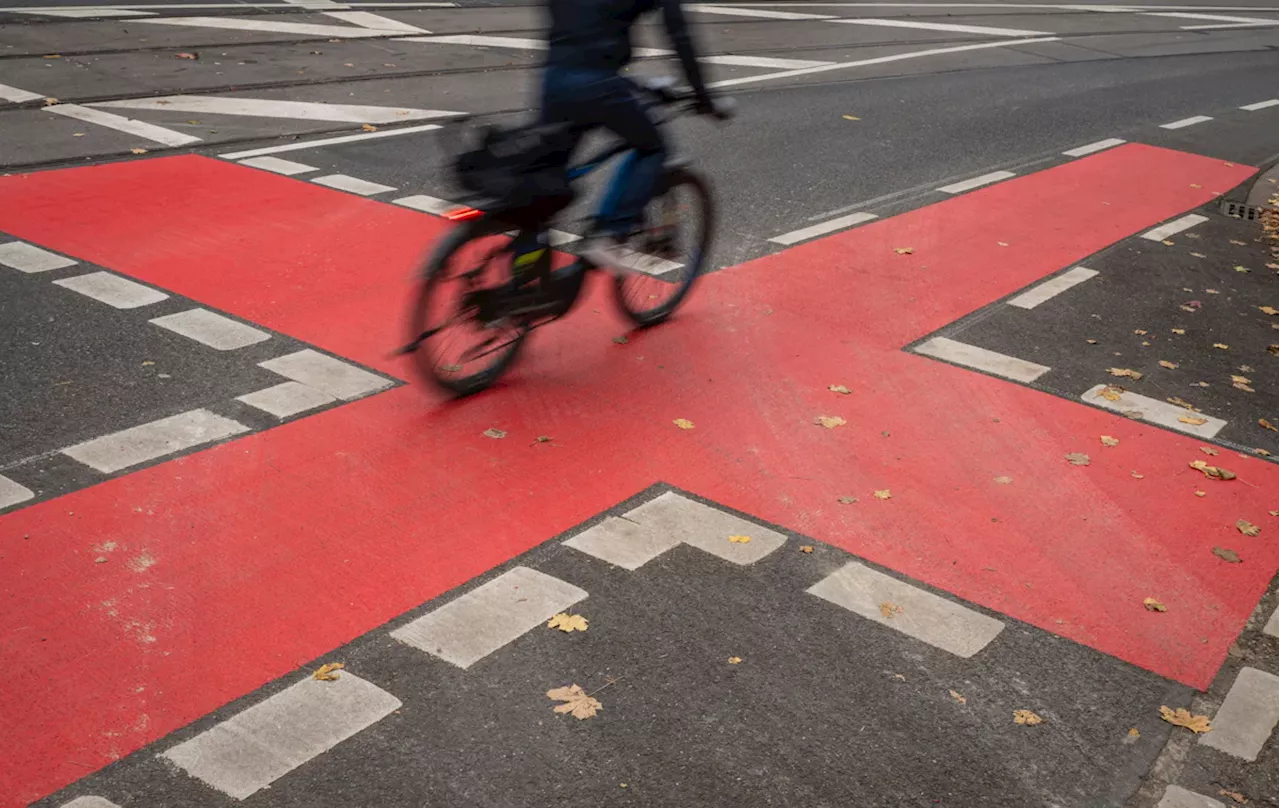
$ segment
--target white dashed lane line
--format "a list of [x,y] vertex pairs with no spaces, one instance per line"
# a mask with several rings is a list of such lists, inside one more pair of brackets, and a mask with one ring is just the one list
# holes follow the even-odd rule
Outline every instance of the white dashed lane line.
[[426,124],[414,126],[404,127],[375,132],[364,132],[357,134],[338,136],[307,141],[302,141],[223,154],[219,155],[222,159],[237,160],[292,151],[305,150],[334,145],[412,134],[439,129],[440,124]]
[[1176,130],[1213,120],[1211,116],[1198,115],[1182,119],[1161,125],[1160,128],[1168,130]]
[[770,242],[787,246],[811,239],[824,234],[849,228],[878,218],[875,214],[857,212],[786,233],[770,238]]
[[197,409],[106,435],[63,449],[61,453],[101,473],[113,473],[187,449],[210,443],[250,431],[248,427],[238,422],[202,409]]
[[1052,368],[943,337],[935,337],[915,348],[916,353],[1025,383],[1033,382]]
[[[778,532],[672,492],[667,492],[654,499],[626,513],[625,518],[637,523],[653,533],[676,537],[682,542],[738,565],[753,564],[786,544],[786,537]],[[730,542],[730,536],[747,536],[750,542]]]
[[240,161],[242,165],[269,171],[287,176],[291,176],[320,170],[318,168],[304,164],[284,159],[267,156],[251,158]]
[[1263,629],[1264,633],[1270,636],[1280,638],[1280,610],[1274,610],[1271,616],[1267,621]]
[[76,261],[24,242],[16,241],[0,245],[0,264],[28,274],[33,274],[77,265]]
[[419,211],[441,216],[458,207],[455,203],[424,194],[419,194],[392,200],[393,204],[414,209]]
[[150,305],[167,299],[169,295],[152,288],[104,271],[92,273],[53,281],[53,283],[119,309],[131,309]]
[[1280,688],[1280,678],[1273,674],[1245,666],[1239,672],[1223,703],[1212,720],[1212,731],[1200,736],[1199,743],[1247,761],[1256,761],[1263,747],[1280,722],[1280,704],[1277,700],[1277,692]]
[[244,800],[294,769],[360,732],[401,707],[401,701],[386,691],[344,670],[332,681],[320,681],[310,676],[160,755],[191,775],[238,800]]
[[202,308],[197,308],[149,320],[152,324],[196,341],[220,351],[234,350],[269,340],[270,334]]
[[395,191],[395,187],[380,184],[341,174],[333,174],[311,179],[314,183],[335,189],[366,196]]
[[282,419],[332,403],[337,399],[321,391],[296,381],[290,381],[237,397],[237,400]]
[[1175,785],[1169,785],[1156,808],[1227,808],[1222,802]]
[[807,592],[879,624],[903,633],[962,658],[971,657],[989,644],[1005,628],[1002,622],[920,588],[874,570],[858,562],[851,562],[809,588]]
[[117,804],[99,796],[82,796],[62,805],[61,808],[121,808]]
[[296,381],[338,399],[351,400],[392,385],[392,381],[311,349],[305,349],[263,362],[259,366],[291,380]]
[[35,496],[32,491],[8,478],[0,475],[0,510],[31,499]]
[[673,533],[652,530],[627,518],[610,517],[564,542],[566,546],[629,571],[635,570],[682,543],[679,536]]
[[1113,401],[1102,395],[1109,385],[1095,385],[1080,397],[1084,402],[1168,428],[1207,439],[1213,438],[1227,425],[1227,421],[1191,411],[1173,404],[1144,396],[1126,390],[1119,393],[1117,399]]
[[950,194],[957,194],[1014,177],[1016,173],[1008,171],[997,171],[974,178],[940,187],[936,190]]
[[1075,157],[1079,157],[1091,154],[1120,145],[1124,144],[1126,140],[1115,138],[1109,138],[1082,146],[1063,152],[1064,156]]
[[0,99],[14,103],[21,103],[40,100],[44,97],[37,93],[10,86],[11,85],[0,84]]
[[1240,107],[1241,110],[1250,111],[1256,111],[1273,107],[1280,105],[1280,99],[1273,99],[1265,101],[1245,105]]
[[457,112],[441,110],[264,99],[182,95],[128,99],[93,104],[94,107],[172,111],[199,114],[213,114],[361,124],[384,124],[458,116]]
[[474,664],[587,597],[587,592],[562,580],[526,567],[516,567],[452,601],[390,632],[393,638],[464,669]]
[[1142,234],[1141,238],[1152,241],[1163,241],[1174,235],[1196,226],[1208,220],[1207,217],[1197,214],[1189,214],[1148,231]]
[[134,119],[101,110],[74,104],[55,104],[42,108],[45,111],[113,129],[170,147],[184,146],[202,142],[201,138]]
[[1033,309],[1048,300],[1080,284],[1097,275],[1096,271],[1081,266],[1077,266],[1037,285],[1008,301],[1009,305],[1024,309]]
[[831,21],[846,24],[914,29],[994,36],[1020,37],[1047,36],[1050,32],[957,24],[927,22],[908,20],[861,18],[845,18]]

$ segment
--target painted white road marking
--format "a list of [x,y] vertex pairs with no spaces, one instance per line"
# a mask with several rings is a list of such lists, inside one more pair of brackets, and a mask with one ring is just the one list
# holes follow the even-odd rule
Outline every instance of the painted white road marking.
[[[858,562],[851,562],[810,587],[807,592],[882,625],[896,630],[962,658],[969,658],[987,646],[1005,627],[1001,621],[874,570]],[[888,616],[884,606],[891,603]]]
[[1124,144],[1126,140],[1115,138],[1110,138],[1088,144],[1063,152],[1064,156],[1077,157],[1083,156]]
[[32,491],[8,478],[0,475],[0,510],[31,499],[35,496]]
[[802,13],[775,11],[758,8],[748,8],[701,4],[687,4],[684,8],[688,12],[715,14],[784,20],[821,20],[834,19],[829,15],[819,15]]
[[401,701],[386,691],[344,670],[335,681],[319,681],[310,676],[160,755],[195,777],[238,800],[244,800],[294,769],[379,721],[401,706]]
[[1239,672],[1222,705],[1212,720],[1212,731],[1200,736],[1199,743],[1248,761],[1255,761],[1280,721],[1280,704],[1277,700],[1277,692],[1280,687],[1280,678],[1273,674],[1250,667],[1244,667]]
[[219,155],[222,159],[235,160],[292,151],[303,150],[339,144],[419,133],[439,129],[439,124],[427,124],[417,126],[401,127],[385,131],[340,136],[307,141],[293,142],[279,145],[223,154]]
[[169,295],[152,288],[104,271],[92,273],[53,281],[53,283],[119,309],[131,309],[153,304],[166,299]]
[[356,27],[276,21],[239,19],[226,17],[165,17],[160,18],[137,20],[137,22],[162,25],[196,27],[246,31],[283,33],[326,38],[359,38],[386,37],[393,32]]
[[1244,17],[1228,16],[1213,14],[1178,12],[1146,12],[1144,16],[1191,19],[1230,23],[1260,24],[1278,25],[1280,21]]
[[1240,107],[1241,110],[1250,111],[1255,111],[1280,105],[1280,99],[1272,99],[1266,101],[1258,102],[1246,105]]
[[943,337],[937,337],[929,340],[916,348],[914,352],[924,355],[1025,383],[1032,382],[1051,369],[1049,367],[956,341]]
[[380,184],[341,174],[333,174],[310,179],[314,183],[339,190],[366,196],[397,190],[394,187]]
[[[672,492],[667,492],[623,515],[655,534],[671,537],[735,564],[744,565],[755,563],[784,545],[787,537],[770,529]],[[744,535],[752,539],[746,543],[729,542],[729,536]]]
[[1142,234],[1141,238],[1152,241],[1165,241],[1171,236],[1184,231],[1207,221],[1207,217],[1197,214],[1189,214],[1148,231]]
[[54,270],[76,265],[76,261],[24,242],[14,241],[0,245],[0,264],[30,274]]
[[173,147],[201,142],[201,138],[123,116],[84,106],[73,104],[56,104],[41,108],[45,111],[124,132],[154,142]]
[[296,381],[290,381],[237,397],[237,400],[282,419],[287,417],[332,403],[337,400],[323,392]]
[[434,35],[432,36],[410,37],[401,38],[396,41],[448,44],[485,47],[494,47],[521,50],[538,51],[547,49],[547,42],[539,39],[481,35]]
[[835,63],[828,61],[820,61],[738,55],[719,55],[700,58],[701,62],[720,65],[786,69],[799,69],[828,66]]
[[104,798],[97,796],[83,796],[62,805],[61,808],[121,808],[118,805]]
[[995,36],[1024,37],[1053,35],[1051,32],[943,23],[939,23],[905,20],[865,18],[844,18],[831,21],[836,23],[885,27],[915,29]]
[[1272,615],[1267,621],[1263,628],[1263,632],[1268,635],[1274,637],[1280,637],[1280,609],[1273,611]]
[[1198,115],[1182,119],[1162,125],[1159,127],[1168,130],[1174,130],[1184,128],[1201,123],[1213,120],[1211,116]]
[[240,164],[289,176],[320,170],[315,167],[292,161],[268,156],[240,160]]
[[333,358],[310,349],[300,351],[263,362],[259,366],[292,380],[302,383],[339,399],[350,400],[390,386],[391,381],[343,361]]
[[419,194],[393,200],[392,203],[424,212],[442,216],[459,206],[452,202],[427,195]]
[[981,176],[940,187],[936,190],[947,193],[956,194],[971,190],[979,187],[1008,179],[1017,175],[1013,172],[1007,171],[995,171]]
[[94,18],[150,16],[153,12],[108,7],[86,7],[80,8],[51,9],[38,11],[16,11],[22,14],[51,16],[65,18]]
[[362,11],[333,11],[324,12],[325,16],[337,19],[350,24],[375,30],[394,32],[427,34],[431,32],[419,27],[370,12]]
[[1220,30],[1270,27],[1276,24],[1271,22],[1258,22],[1254,23],[1233,23],[1211,24],[1189,25],[1180,26],[1180,30]]
[[355,123],[383,124],[457,116],[456,112],[439,110],[262,99],[179,95],[102,102],[92,105],[98,107],[163,110],[203,114],[215,114]]
[[[1099,394],[1108,386],[1099,384],[1091,388],[1080,397],[1082,401],[1175,430],[1208,439],[1213,438],[1228,422],[1200,413],[1196,413],[1176,405],[1123,390],[1118,400],[1111,401]],[[1204,418],[1205,424],[1190,424],[1180,421],[1182,417]]]
[[196,308],[149,320],[152,324],[201,343],[220,351],[234,350],[269,340],[270,334],[203,308]]
[[187,449],[216,441],[249,431],[245,425],[202,409],[198,409],[155,421],[97,438],[63,449],[61,453],[102,473],[112,473]]
[[786,245],[790,245],[813,238],[817,236],[851,227],[878,218],[875,214],[859,212],[833,219],[773,237],[768,240],[771,242]]
[[526,567],[517,567],[389,633],[395,639],[465,669],[520,637],[589,595],[586,591],[559,579]]
[[1009,305],[1024,309],[1032,309],[1055,296],[1097,275],[1096,271],[1080,266],[1078,266],[1045,281],[1012,299],[1008,301]]
[[823,72],[889,63],[897,61],[1000,47],[1008,47],[1045,42],[1059,41],[1059,37],[1044,37],[1040,38],[1002,41],[914,51],[848,62],[835,63],[822,66],[723,80],[711,83],[709,87],[716,88],[809,75]]
[[0,100],[10,101],[16,103],[39,100],[43,98],[40,94],[24,90],[4,84],[0,84]]
[[652,530],[641,524],[624,518],[609,517],[600,523],[564,542],[569,547],[622,568],[632,571],[680,544],[681,540],[677,534]]
[[[439,36],[409,37],[396,40],[403,41],[505,48],[530,51],[541,51],[547,48],[546,41],[537,39],[481,35],[437,35]],[[787,69],[807,68],[831,65],[833,62],[754,56],[719,55],[701,57],[699,62],[724,65]],[[639,57],[661,57],[674,55],[674,51],[649,48],[634,48],[633,55]]]
[[1227,808],[1222,802],[1196,793],[1175,785],[1168,785],[1157,808]]

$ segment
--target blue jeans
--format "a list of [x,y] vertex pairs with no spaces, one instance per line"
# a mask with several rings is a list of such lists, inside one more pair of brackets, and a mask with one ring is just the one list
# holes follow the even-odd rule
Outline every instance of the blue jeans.
[[667,151],[660,130],[642,106],[630,81],[613,72],[549,66],[544,70],[540,124],[570,124],[570,131],[555,159],[560,166],[568,165],[570,154],[585,134],[596,128],[607,129],[632,147],[615,173],[601,206],[597,226],[602,232],[624,239],[639,225],[645,208],[655,192],[662,174]]

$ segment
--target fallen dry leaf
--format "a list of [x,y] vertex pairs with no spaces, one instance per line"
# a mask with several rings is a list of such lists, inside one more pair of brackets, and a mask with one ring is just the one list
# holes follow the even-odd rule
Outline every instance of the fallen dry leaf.
[[1214,555],[1229,563],[1243,563],[1236,552],[1228,548],[1217,547],[1215,546],[1212,551]]
[[1087,344],[1092,344],[1096,345],[1098,341],[1095,339],[1086,339]]
[[1167,608],[1162,602],[1150,597],[1148,597],[1143,599],[1143,605],[1148,611],[1161,612],[1166,612]]
[[1233,382],[1233,388],[1237,389],[1242,391],[1251,393],[1256,392],[1254,388],[1250,387],[1248,384],[1240,382]]
[[1190,255],[1197,258],[1203,258],[1207,257],[1206,255],[1198,252],[1191,252]]
[[1250,384],[1251,380],[1246,377],[1238,375],[1232,375],[1231,377],[1234,383]]
[[554,628],[566,633],[577,631],[586,631],[588,627],[588,620],[584,617],[580,615],[561,612],[555,615],[550,619],[546,625],[547,628]]
[[131,153],[136,155],[139,154],[144,154],[148,153],[148,150],[144,148],[131,148],[130,151]]
[[1260,531],[1260,527],[1244,519],[1240,519],[1234,524],[1241,534],[1248,536],[1253,537],[1259,536]]
[[1266,457],[1271,455],[1271,452],[1265,449],[1260,448],[1256,448],[1252,451],[1257,455]]
[[1130,472],[1131,477],[1138,479],[1143,479],[1145,476],[1139,473],[1135,470]]
[[1112,447],[1119,445],[1120,441],[1112,436],[1103,435],[1099,438],[1103,446]]
[[175,58],[187,60],[198,60],[198,55],[194,53],[184,52],[180,52],[175,55]]
[[1181,416],[1178,420],[1183,423],[1191,425],[1202,425],[1207,423],[1207,419],[1193,416]]
[[998,484],[1005,485],[1011,484],[1013,482],[1013,478],[1008,476],[999,476],[994,478],[994,482]]
[[1113,367],[1108,369],[1108,372],[1115,377],[1124,377],[1131,378],[1135,380],[1139,380],[1143,377],[1142,373],[1135,370],[1124,368],[1117,368]]
[[895,614],[901,613],[903,611],[901,607],[889,601],[886,601],[879,604],[879,609],[881,613],[885,618],[889,619],[893,618]]
[[1090,458],[1087,454],[1077,452],[1065,455],[1065,458],[1070,464],[1078,466],[1085,466],[1089,465],[1091,461]]
[[1240,273],[1248,273],[1252,270],[1242,265],[1236,265],[1232,268],[1237,272]]
[[740,657],[732,656],[727,659],[728,664],[732,664],[734,665],[739,664],[743,661]]
[[1202,498],[1206,496],[1206,492],[1198,490],[1194,492],[1194,496]]
[[1192,404],[1178,397],[1171,397],[1166,399],[1169,402],[1189,410],[1196,410],[1197,408]]
[[345,664],[340,662],[335,663],[326,663],[312,673],[312,678],[321,681],[336,681],[340,676],[337,672],[345,668]]
[[1140,329],[1136,329],[1132,332],[1136,335],[1145,335],[1149,334],[1147,330]]
[[1158,364],[1162,367],[1169,369],[1178,369],[1178,364],[1165,360],[1159,360]]
[[1274,517],[1280,517],[1280,510],[1272,510],[1268,513]]
[[968,701],[963,695],[954,690],[949,690],[949,694],[953,700],[959,704],[964,704]]
[[1217,456],[1220,452],[1214,448],[1205,446],[1201,446],[1199,449],[1204,454],[1212,456]]
[[1220,294],[1220,291],[1215,289],[1205,289],[1206,294]]
[[1200,471],[1208,478],[1219,480],[1228,481],[1236,478],[1235,474],[1223,468],[1210,465],[1204,461],[1197,460],[1189,463],[1190,467]]
[[1246,246],[1246,242],[1233,239],[1230,239],[1229,242],[1230,243],[1237,246]]
[[1167,239],[1162,241],[1162,245],[1163,244],[1167,246],[1174,246],[1175,244],[1176,243],[1171,240],[1167,240]]
[[1237,803],[1243,805],[1248,804],[1249,800],[1242,794],[1238,792],[1230,791],[1226,789],[1220,789],[1218,793],[1221,796],[1227,797]]
[[568,687],[562,687],[549,690],[546,694],[549,699],[565,702],[553,708],[554,712],[562,714],[567,713],[578,719],[584,720],[593,716],[604,707],[599,701],[587,694],[578,685],[574,684]]
[[1264,418],[1260,418],[1258,421],[1258,424],[1265,429],[1275,432],[1280,430],[1274,425]]
[[855,116],[844,114],[846,115],[842,115],[843,119],[854,121],[860,121],[861,119]]
[[810,554],[814,552],[814,547],[809,545],[803,545],[798,547],[801,553]]
[[1272,316],[1280,314],[1280,310],[1270,306],[1262,306],[1258,308],[1264,313]]
[[1201,184],[1192,183],[1191,182],[1190,187],[1194,189],[1199,189],[1203,187]]
[[373,132],[377,131],[377,127],[371,124],[367,123],[362,125],[362,130],[368,132]]
[[481,434],[484,436],[493,439],[501,439],[506,437],[507,432],[503,430],[495,428],[488,428]]
[[86,133],[80,132],[78,133],[73,133],[72,137],[82,137],[86,136]]
[[843,385],[830,385],[828,388],[829,391],[844,395],[847,395],[851,393],[850,389]]
[[1008,247],[1010,243],[1002,241],[998,241],[997,244],[1002,247]]
[[1043,723],[1043,718],[1030,710],[1020,709],[1013,712],[1015,723],[1021,725],[1035,725]]
[[1122,388],[1109,385],[1101,389],[1097,395],[1109,401],[1119,401],[1124,391]]
[[742,544],[749,543],[751,540],[749,536],[741,535],[732,535],[727,538],[730,543],[737,543]]
[[908,255],[913,253],[915,249],[908,247],[900,247],[894,249],[895,253],[902,255]]
[[856,498],[849,496],[841,496],[836,499],[841,504],[850,504],[858,502]]
[[814,423],[829,429],[834,429],[847,423],[844,419],[838,416],[824,416],[815,417]]
[[629,339],[625,336],[620,335],[612,338],[612,342],[620,345],[629,343]]
[[881,490],[875,490],[874,495],[877,499],[884,500],[889,500],[892,496],[890,489],[883,489]]
[[689,430],[694,429],[694,424],[693,422],[683,418],[677,418],[672,423],[682,430]]
[[1185,708],[1178,708],[1174,710],[1162,705],[1160,709],[1160,715],[1163,720],[1176,726],[1184,727],[1196,733],[1205,733],[1211,731],[1211,725],[1207,716],[1199,716],[1193,715]]
[[1179,306],[1180,309],[1187,312],[1192,313],[1196,312],[1196,308],[1185,304]]
[[1214,343],[1213,346],[1214,348],[1222,350],[1229,350],[1229,345],[1221,343]]
[[1178,335],[1185,335],[1186,331],[1182,328],[1171,328],[1171,332]]
[[543,435],[537,436],[534,440],[534,444],[538,444],[551,442],[552,438],[550,436]]
[[1135,738],[1139,738],[1141,735],[1140,731],[1135,727],[1129,729],[1128,733],[1127,733],[1129,737]]

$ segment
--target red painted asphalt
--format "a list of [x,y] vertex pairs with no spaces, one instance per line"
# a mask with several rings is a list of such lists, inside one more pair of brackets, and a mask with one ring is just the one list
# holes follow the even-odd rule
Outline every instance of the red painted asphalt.
[[[610,340],[624,328],[601,284],[570,319],[535,334],[523,363],[500,388],[462,403],[448,403],[413,384],[1,516],[0,642],[8,676],[0,700],[8,737],[0,770],[0,804],[21,804],[70,783],[661,480],[838,546],[977,603],[1191,685],[1206,686],[1277,567],[1275,529],[1247,539],[1232,528],[1238,518],[1272,526],[1276,467],[1230,454],[1219,459],[1241,479],[1213,484],[1188,468],[1198,442],[1070,401],[903,352],[900,346],[1133,233],[1205,202],[1251,173],[1216,160],[1131,144],[788,250],[708,278],[681,318],[619,346]],[[425,215],[206,158],[187,156],[0,178],[0,230],[164,287],[398,376],[408,371],[386,353],[400,342],[413,265],[444,226]],[[126,564],[95,564],[92,546],[107,540],[124,559],[146,552],[157,562],[139,573]],[[1210,554],[1215,544],[1237,548],[1246,563],[1227,565]],[[841,415],[849,423],[831,431],[812,424],[816,415]],[[1089,467],[1068,466],[1064,453],[1092,454]],[[1147,595],[1166,602],[1167,614],[1143,610]],[[491,426],[509,432],[502,441],[480,435]],[[674,417],[695,421],[692,432],[674,428]],[[1100,447],[1103,433],[1119,437],[1119,447]],[[830,394],[829,384],[845,384],[853,395]]]

